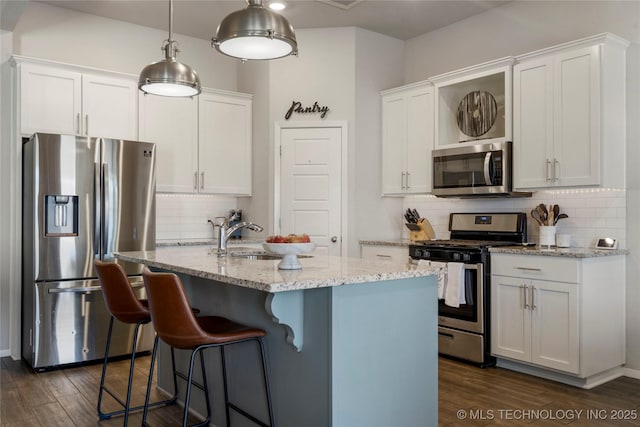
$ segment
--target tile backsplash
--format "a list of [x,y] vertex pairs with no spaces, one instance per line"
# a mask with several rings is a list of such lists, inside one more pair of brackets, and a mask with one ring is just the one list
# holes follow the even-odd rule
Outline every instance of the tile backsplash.
[[206,221],[217,216],[228,216],[230,209],[237,209],[237,199],[233,196],[226,196],[191,194],[178,194],[156,193],[156,239],[157,243],[200,241],[214,238],[213,227]]
[[[403,203],[403,213],[406,208],[414,208],[431,222],[438,239],[445,239],[449,237],[448,223],[450,212],[527,212],[528,241],[538,243],[539,226],[530,216],[530,210],[540,203],[548,204],[558,204],[561,212],[565,213],[570,217],[557,222],[557,233],[571,234],[571,247],[594,247],[597,237],[611,237],[617,239],[620,248],[626,248],[626,191],[615,189],[579,189],[545,190],[535,192],[532,197],[522,198],[454,199],[442,198],[426,195],[405,197]],[[404,226],[401,238],[408,238],[408,230]]]

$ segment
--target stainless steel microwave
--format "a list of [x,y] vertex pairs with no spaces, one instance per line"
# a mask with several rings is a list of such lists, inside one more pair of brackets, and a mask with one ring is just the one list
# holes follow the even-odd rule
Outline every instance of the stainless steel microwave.
[[512,191],[512,144],[509,140],[504,142],[483,143],[439,149],[432,152],[433,165],[433,194],[442,197],[473,197],[477,196],[502,197],[528,197],[532,193]]

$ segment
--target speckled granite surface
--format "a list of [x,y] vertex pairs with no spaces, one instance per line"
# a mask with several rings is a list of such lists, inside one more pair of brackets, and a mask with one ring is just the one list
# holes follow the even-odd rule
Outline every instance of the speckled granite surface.
[[537,246],[521,247],[523,246],[515,246],[513,247],[502,247],[490,248],[490,253],[499,253],[520,255],[539,256],[565,257],[572,258],[581,258],[600,257],[620,255],[626,255],[630,252],[626,249],[608,250],[597,250],[593,248],[581,248],[577,247],[565,248],[558,248],[552,247],[548,249]]
[[393,246],[408,247],[411,242],[408,240],[389,240],[391,241],[385,240],[359,240],[360,245],[365,245],[388,246]]
[[[208,246],[161,247],[154,251],[122,252],[114,254],[117,258],[163,269],[273,293],[295,290],[330,287],[343,285],[428,276],[438,273],[438,268],[405,263],[373,261],[356,258],[324,256],[314,256],[307,258],[299,258],[303,268],[299,270],[279,270],[277,266],[280,260],[250,260],[230,255],[220,258]],[[248,252],[255,253],[255,248],[229,248],[230,253]]]
[[[156,247],[195,246],[202,245],[206,245],[215,246],[217,243],[217,239],[204,239],[204,240],[170,241],[162,241],[156,243]],[[265,241],[262,239],[229,239],[227,242],[228,247],[232,247],[233,245],[260,244]]]

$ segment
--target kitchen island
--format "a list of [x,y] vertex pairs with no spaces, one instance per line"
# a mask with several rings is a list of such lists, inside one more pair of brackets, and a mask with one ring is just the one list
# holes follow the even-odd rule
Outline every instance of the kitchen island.
[[[275,422],[279,427],[390,427],[437,426],[437,296],[436,269],[404,263],[386,262],[320,255],[301,258],[302,270],[277,270],[278,260],[259,260],[242,257],[255,249],[234,248],[226,257],[219,257],[208,246],[159,248],[155,251],[116,253],[118,259],[142,263],[152,268],[175,272],[180,276],[192,305],[200,309],[202,315],[220,315],[268,331],[265,338]],[[260,376],[257,349],[248,342],[228,349],[230,380],[230,398],[262,419],[267,419]],[[225,425],[219,357],[218,351],[212,350],[205,353],[212,395],[213,424]],[[159,388],[172,392],[170,360],[167,348],[161,348],[159,362]],[[205,413],[203,397],[195,392],[191,406],[200,414]],[[177,352],[178,366],[186,368],[188,355]],[[242,418],[232,413],[233,426],[244,425]]]

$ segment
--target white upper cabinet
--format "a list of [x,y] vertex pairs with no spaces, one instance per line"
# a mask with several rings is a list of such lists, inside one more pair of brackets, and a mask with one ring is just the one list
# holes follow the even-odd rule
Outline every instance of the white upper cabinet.
[[613,188],[625,188],[625,52],[628,42],[609,34],[585,39],[519,57],[514,69],[514,188],[570,187],[579,186],[605,186]]
[[428,78],[435,86],[435,149],[449,147],[453,145],[512,141],[512,69],[515,58],[507,57]]
[[15,58],[18,67],[19,89],[20,134],[29,135],[35,132],[42,132],[136,140],[138,136],[137,109],[137,87],[135,78],[116,74],[92,72],[54,63],[32,63],[19,58]]
[[198,162],[198,103],[197,98],[166,97],[139,93],[139,106],[140,140],[156,143],[156,188],[158,192],[196,193],[199,187]]
[[199,154],[200,192],[242,195],[251,195],[252,159],[252,99],[250,95],[232,94],[216,91],[204,90],[198,98],[199,106],[199,130],[198,134]]
[[188,98],[174,98],[140,94],[140,139],[157,144],[157,192],[245,195],[251,195],[252,141],[252,99],[250,95],[204,89],[198,97]]
[[433,149],[433,87],[428,81],[385,91],[381,93],[382,111],[382,194],[387,195],[401,195],[408,194],[429,193],[432,188],[432,165],[431,153]]

